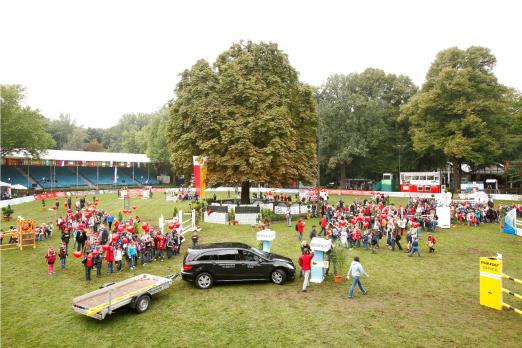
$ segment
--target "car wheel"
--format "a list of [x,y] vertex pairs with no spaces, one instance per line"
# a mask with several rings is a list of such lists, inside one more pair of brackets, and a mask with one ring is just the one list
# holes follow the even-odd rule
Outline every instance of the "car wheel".
[[135,303],[135,309],[137,313],[142,313],[146,311],[149,307],[151,300],[151,299],[150,295],[141,295]]
[[286,274],[283,270],[279,269],[277,269],[273,271],[271,275],[271,280],[274,284],[279,285],[281,285],[285,283],[286,279]]
[[208,289],[212,287],[213,283],[213,279],[211,274],[205,272],[197,275],[195,282],[196,286],[201,289]]

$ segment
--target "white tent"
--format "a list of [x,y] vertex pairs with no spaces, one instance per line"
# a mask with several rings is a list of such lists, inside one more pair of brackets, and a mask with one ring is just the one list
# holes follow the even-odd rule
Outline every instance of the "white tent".
[[0,181],[0,187],[11,187],[11,184],[10,184]]
[[14,184],[16,185],[12,185],[11,188],[11,189],[22,190],[27,190],[27,187],[24,186],[20,184]]

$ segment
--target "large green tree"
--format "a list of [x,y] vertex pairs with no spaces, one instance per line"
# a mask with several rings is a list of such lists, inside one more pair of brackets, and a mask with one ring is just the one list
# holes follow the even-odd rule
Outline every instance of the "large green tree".
[[402,109],[402,113],[411,123],[410,133],[415,151],[422,154],[433,153],[439,160],[439,165],[448,161],[453,164],[453,174],[454,191],[458,192],[460,187],[461,165],[467,163],[473,168],[503,159],[504,149],[514,148],[509,135],[513,114],[509,112],[512,91],[498,82],[493,72],[496,59],[489,49],[480,47],[471,47],[465,50],[452,48],[439,52],[427,73],[426,80],[419,93],[412,98]]
[[144,131],[144,135],[146,140],[146,151],[147,155],[158,169],[163,173],[170,173],[170,154],[168,146],[168,133],[169,111],[168,106],[165,106],[150,115],[150,120]]
[[41,151],[52,148],[55,144],[53,139],[46,129],[46,122],[44,117],[36,110],[22,104],[24,97],[24,88],[19,85],[0,85],[1,95],[0,105],[1,127],[1,147],[0,152],[2,156],[15,151],[25,151],[33,156],[38,157]]
[[287,56],[273,43],[254,43],[249,41],[234,44],[219,56],[213,66],[201,59],[189,70],[185,70],[176,89],[176,100],[171,103],[171,115],[169,127],[169,139],[174,169],[189,174],[192,166],[192,155],[208,156],[208,171],[207,178],[210,185],[224,183],[241,184],[242,190],[241,201],[248,202],[250,182],[259,182],[283,186],[299,181],[310,183],[314,181],[316,170],[316,134],[317,118],[312,88],[299,81],[297,72],[290,64]]
[[144,133],[144,129],[148,125],[150,118],[150,114],[137,113],[139,114],[126,114],[121,117],[116,125],[108,129],[104,133],[104,138],[102,141],[102,145],[110,151],[114,152],[137,153],[145,153],[147,140]]
[[348,75],[334,75],[328,78],[326,82],[319,91],[320,141],[320,162],[325,172],[339,178],[342,184],[347,174],[352,177],[377,177],[388,171],[394,171],[398,166],[398,151],[401,151],[402,167],[406,168],[413,160],[411,154],[408,132],[408,121],[398,121],[400,106],[408,101],[417,89],[409,77],[390,74],[378,69],[367,69],[361,73],[352,73]]
[[[56,149],[63,149],[65,144],[75,141],[71,138],[76,128],[78,128],[74,121],[69,114],[60,114],[58,119],[50,120],[48,122],[48,131],[52,136],[56,143]],[[81,147],[73,149],[76,150],[80,150]]]

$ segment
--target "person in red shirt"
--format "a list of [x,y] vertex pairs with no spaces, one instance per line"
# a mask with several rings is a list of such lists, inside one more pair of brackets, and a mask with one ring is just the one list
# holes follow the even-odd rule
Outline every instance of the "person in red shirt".
[[53,247],[51,246],[49,246],[48,250],[45,255],[44,257],[46,258],[48,265],[48,274],[50,275],[54,274],[54,265],[56,258],[56,253]]
[[108,268],[108,273],[113,273],[113,268],[114,268],[113,264],[115,259],[114,254],[114,249],[112,245],[112,242],[110,242],[107,247],[108,247],[105,254],[105,258],[107,262]]
[[304,278],[302,290],[304,292],[306,292],[308,287],[309,283],[311,268],[311,263],[314,253],[310,253],[309,249],[305,249],[304,254],[300,257],[298,262],[302,269],[303,275],[304,273]]
[[305,223],[303,222],[301,218],[299,218],[296,227],[296,231],[297,229],[299,241],[303,240],[302,239],[303,234],[304,230]]
[[166,245],[166,239],[164,235],[163,234],[159,234],[157,237],[157,245],[158,255],[161,261],[165,260],[164,259],[164,253]]

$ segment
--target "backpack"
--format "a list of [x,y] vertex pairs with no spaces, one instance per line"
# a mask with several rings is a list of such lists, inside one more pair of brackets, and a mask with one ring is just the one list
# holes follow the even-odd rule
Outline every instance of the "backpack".
[[298,231],[298,227],[296,223],[295,227],[295,231]]

